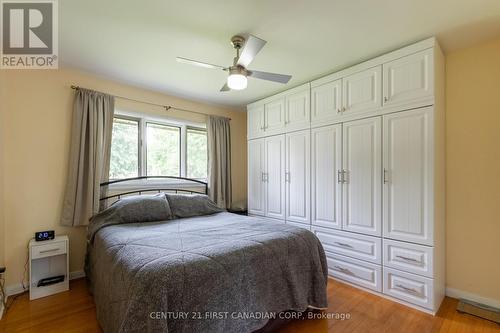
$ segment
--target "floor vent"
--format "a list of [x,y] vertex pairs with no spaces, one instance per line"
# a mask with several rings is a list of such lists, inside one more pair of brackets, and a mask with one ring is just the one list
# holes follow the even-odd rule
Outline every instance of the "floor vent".
[[470,314],[475,316],[495,322],[500,324],[500,309],[489,306],[471,301],[470,300],[460,299],[460,300],[457,306],[457,311]]

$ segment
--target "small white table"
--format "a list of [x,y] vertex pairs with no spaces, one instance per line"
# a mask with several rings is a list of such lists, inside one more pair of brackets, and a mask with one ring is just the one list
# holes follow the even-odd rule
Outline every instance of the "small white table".
[[[69,290],[69,257],[68,253],[69,247],[69,240],[67,236],[56,236],[53,240],[41,241],[30,240],[29,245],[29,267],[30,277],[29,282],[30,300],[36,299],[64,291]],[[39,280],[46,278],[52,277],[64,274],[64,281],[46,286],[37,287]]]

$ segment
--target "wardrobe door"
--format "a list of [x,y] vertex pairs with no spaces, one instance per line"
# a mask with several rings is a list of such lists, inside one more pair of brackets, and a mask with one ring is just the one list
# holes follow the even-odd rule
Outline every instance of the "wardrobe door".
[[350,75],[342,79],[343,83],[343,109],[342,116],[358,116],[372,114],[382,106],[381,97],[382,99],[382,66],[377,66],[366,70]]
[[311,137],[312,143],[312,156],[311,161],[312,177],[311,181],[312,185],[312,189],[311,193],[312,197],[311,203],[312,211],[312,224],[323,227],[341,229],[341,202],[342,193],[341,176],[340,174],[342,167],[341,161],[342,139],[341,133],[342,129],[341,124],[336,125],[317,128],[312,129]]
[[279,135],[277,136],[269,137],[265,139],[265,177],[264,177],[266,189],[266,216],[273,218],[285,220],[285,135]]
[[424,108],[415,110],[391,114],[383,117],[384,123],[384,237],[427,245],[432,245],[433,234],[432,217],[433,188],[432,184],[433,148],[432,108]]
[[343,127],[343,167],[344,171],[343,196],[343,211],[342,228],[349,231],[378,236],[381,236],[381,206],[382,186],[381,117],[375,117],[344,123]]
[[326,83],[322,85],[311,88],[311,97],[312,101],[311,106],[311,122],[313,126],[320,125],[327,125],[333,123],[341,117],[342,105],[341,106],[342,96],[341,92],[342,88],[342,80],[340,79],[335,81]]
[[285,101],[284,97],[265,104],[264,109],[265,107],[264,117],[265,121],[265,125],[264,127],[266,135],[273,135],[280,134],[284,133],[285,123]]
[[286,171],[285,175],[286,189],[286,220],[289,221],[310,224],[310,134],[310,130],[301,131],[290,133],[286,135]]
[[257,106],[249,106],[247,110],[247,133],[248,139],[258,138],[264,136],[264,104]]
[[265,139],[248,140],[248,210],[249,214],[260,215],[265,215],[265,195],[266,195],[264,183],[265,177],[264,171],[265,153]]
[[307,88],[301,91],[292,94],[285,97],[286,106],[285,123],[285,128],[287,132],[299,130],[308,129],[310,125],[310,92],[309,85],[307,85]]
[[433,59],[433,49],[428,49],[390,62],[383,65],[384,99],[384,106],[413,108],[434,103],[432,100],[434,94]]

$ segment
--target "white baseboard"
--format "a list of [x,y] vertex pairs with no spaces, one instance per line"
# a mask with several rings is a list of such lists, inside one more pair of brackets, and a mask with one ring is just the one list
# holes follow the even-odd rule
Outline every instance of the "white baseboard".
[[74,271],[69,273],[69,280],[72,280],[85,277],[86,276],[84,271],[82,270],[78,270],[80,271]]
[[493,307],[498,308],[500,308],[500,300],[499,300],[488,298],[471,293],[463,291],[448,287],[446,287],[446,296],[459,299],[464,299],[472,301]]

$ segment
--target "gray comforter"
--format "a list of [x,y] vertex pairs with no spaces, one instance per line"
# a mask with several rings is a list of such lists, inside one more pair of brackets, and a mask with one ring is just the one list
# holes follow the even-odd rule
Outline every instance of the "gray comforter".
[[304,311],[308,306],[327,308],[326,286],[327,282],[327,265],[323,248],[314,234],[306,230],[281,223],[223,212],[212,215],[170,220],[162,222],[128,223],[94,228],[90,237],[86,268],[97,309],[98,320],[105,332],[251,332],[264,326],[268,320],[281,311],[290,310]]

